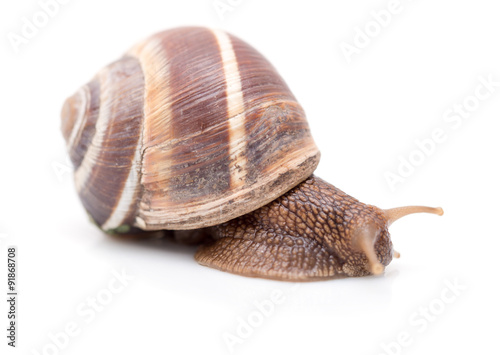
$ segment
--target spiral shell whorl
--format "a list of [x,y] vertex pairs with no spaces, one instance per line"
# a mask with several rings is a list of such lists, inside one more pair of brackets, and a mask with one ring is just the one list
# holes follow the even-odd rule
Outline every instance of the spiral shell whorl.
[[66,101],[63,110],[63,132],[68,131],[72,123],[71,135],[64,134],[67,139],[68,150],[75,169],[75,184],[79,195],[86,209],[97,224],[105,230],[114,229],[124,224],[133,224],[134,216],[132,211],[138,197],[140,164],[140,137],[142,132],[143,110],[143,91],[144,83],[142,71],[136,58],[123,58],[102,69],[95,78]]

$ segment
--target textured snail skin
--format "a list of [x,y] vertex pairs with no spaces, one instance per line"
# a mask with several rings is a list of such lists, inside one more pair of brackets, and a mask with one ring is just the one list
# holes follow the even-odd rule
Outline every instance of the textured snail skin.
[[256,50],[241,40],[222,31],[186,26],[158,33],[137,44],[121,58],[105,67],[88,83],[66,100],[62,110],[62,131],[75,172],[75,186],[83,206],[97,226],[107,233],[141,233],[145,231],[164,231],[181,241],[203,243],[195,257],[201,264],[240,275],[295,281],[301,281],[380,274],[397,253],[393,249],[387,228],[394,220],[411,213],[423,212],[442,214],[441,208],[414,206],[385,210],[363,204],[331,185],[312,175],[320,159],[320,153],[312,137],[304,111],[274,67]]
[[315,176],[312,176],[282,196],[262,208],[240,217],[212,228],[208,232],[214,240],[200,248],[196,254],[197,261],[203,265],[247,276],[294,281],[308,281],[341,277],[368,275],[372,273],[370,263],[363,251],[355,247],[356,242],[353,238],[357,231],[373,224],[375,231],[369,238],[374,247],[377,258],[383,266],[387,266],[393,258],[393,249],[387,226],[387,219],[380,209],[362,203]]

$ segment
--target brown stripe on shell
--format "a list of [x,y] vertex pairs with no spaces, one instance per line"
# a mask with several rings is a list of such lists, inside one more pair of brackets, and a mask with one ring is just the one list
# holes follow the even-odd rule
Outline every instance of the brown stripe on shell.
[[230,174],[228,166],[228,145],[229,137],[227,117],[226,82],[218,45],[212,32],[205,29],[182,29],[168,37],[164,42],[167,52],[172,53],[170,71],[172,98],[172,133],[176,140],[168,144],[172,164],[168,192],[169,198],[174,201],[179,200],[183,203],[205,199],[215,198],[229,188]]
[[247,178],[250,183],[255,183],[278,170],[283,166],[297,158],[297,154],[307,154],[317,150],[311,135],[304,111],[295,98],[284,81],[267,59],[246,43],[231,35],[234,50],[238,59],[246,112],[246,130],[248,139],[247,158],[252,163],[253,169],[249,169]]
[[[121,199],[138,199],[138,184],[132,184],[128,189],[124,189],[131,172],[141,136],[143,120],[144,88],[144,79],[141,67],[136,58],[126,57],[111,64],[97,76],[101,78],[101,110],[97,125],[97,130],[105,130],[95,134],[83,163],[76,172],[77,186],[80,186],[79,194],[84,206],[96,223],[101,226],[113,215],[115,220],[120,221],[114,228],[122,224],[131,224],[134,220],[126,220],[126,215],[135,214],[129,210],[136,208],[137,203],[130,205],[125,204],[122,211],[114,211]],[[87,169],[84,179],[78,183],[78,179],[81,169]],[[107,124],[100,126],[101,120],[106,120]],[[97,137],[102,134],[102,138]]]
[[[144,148],[142,184],[144,189],[141,205],[143,215],[138,217],[138,226],[147,227],[141,224],[141,219],[158,218],[166,219],[165,214],[174,214],[183,209],[190,203],[201,204],[210,199],[215,199],[229,188],[230,175],[228,165],[228,140],[226,90],[225,78],[218,46],[215,37],[211,31],[203,28],[180,28],[161,33],[138,45],[131,52],[140,59],[143,67],[151,67],[150,72],[145,69],[146,77],[146,104],[154,106],[146,110]],[[155,81],[154,77],[163,77],[168,88]]]
[[255,49],[245,42],[234,36],[230,35],[233,47],[238,63],[242,85],[242,88],[245,99],[247,110],[259,106],[271,104],[276,101],[292,102],[296,103],[296,100],[285,82],[270,62]]

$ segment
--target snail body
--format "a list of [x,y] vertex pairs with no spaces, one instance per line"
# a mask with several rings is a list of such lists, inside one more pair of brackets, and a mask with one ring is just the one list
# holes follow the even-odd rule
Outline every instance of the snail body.
[[416,212],[443,213],[440,209],[415,207],[384,211],[360,202],[313,175],[321,156],[311,135],[304,111],[272,65],[251,46],[224,31],[187,27],[161,32],[136,45],[121,58],[105,67],[92,80],[64,102],[62,113],[62,130],[75,171],[75,186],[84,207],[96,224],[106,232],[125,232],[171,230],[180,235],[206,235],[195,257],[202,264],[238,274],[285,280],[309,280],[380,273],[395,254],[386,228],[398,215]]

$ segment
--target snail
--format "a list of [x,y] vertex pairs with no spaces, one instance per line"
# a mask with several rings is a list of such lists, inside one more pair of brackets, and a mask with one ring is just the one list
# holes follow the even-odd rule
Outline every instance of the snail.
[[105,232],[126,234],[145,231],[173,231],[177,239],[201,243],[194,257],[200,264],[239,275],[293,281],[304,281],[381,274],[394,257],[400,256],[393,248],[388,229],[395,220],[412,213],[424,212],[442,215],[442,208],[413,206],[384,210],[360,202],[313,174],[320,158],[320,153],[312,137],[304,111],[274,67],[250,45],[221,30],[193,27],[181,27],[158,33],[134,46],[119,59],[104,68],[90,81],[65,101],[62,110],[62,131],[74,170],[74,183],[81,202],[93,221]]

